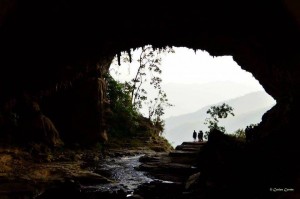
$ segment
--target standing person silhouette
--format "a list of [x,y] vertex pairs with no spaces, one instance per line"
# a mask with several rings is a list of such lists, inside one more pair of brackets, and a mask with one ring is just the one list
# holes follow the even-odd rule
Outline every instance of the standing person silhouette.
[[196,141],[197,135],[196,131],[194,130],[193,134],[194,142]]
[[201,129],[198,134],[198,140],[199,142],[203,142],[203,131]]

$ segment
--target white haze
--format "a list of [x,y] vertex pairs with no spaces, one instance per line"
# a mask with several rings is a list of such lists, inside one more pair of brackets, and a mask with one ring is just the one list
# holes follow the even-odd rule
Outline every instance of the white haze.
[[[218,102],[238,97],[252,92],[265,90],[253,76],[252,74],[244,70],[235,62],[231,56],[212,57],[205,51],[198,50],[197,52],[186,48],[176,48],[174,53],[167,54],[163,56],[161,66],[162,72],[161,76],[162,80],[162,87],[166,92],[170,103],[174,104],[175,106],[165,110],[165,114],[163,118],[167,118],[171,116],[176,116],[188,113],[193,112],[205,106]],[[129,64],[127,63],[121,63],[121,66],[118,66],[116,59],[111,66],[111,75],[120,82],[129,81],[133,78],[138,68],[138,64],[136,61]],[[142,49],[138,49],[132,52],[133,60],[137,60],[137,59]],[[147,86],[146,87],[150,98],[155,97],[156,93]],[[147,107],[144,107],[141,112],[147,117]]]

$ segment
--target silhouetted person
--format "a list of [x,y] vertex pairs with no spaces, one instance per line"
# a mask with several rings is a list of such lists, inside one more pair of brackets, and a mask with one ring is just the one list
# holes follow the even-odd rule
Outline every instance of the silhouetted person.
[[198,134],[198,140],[199,142],[203,142],[203,133],[201,129]]
[[249,128],[247,125],[245,129],[245,134],[246,142],[249,142]]
[[251,142],[252,140],[252,134],[251,127],[249,126],[247,126],[245,130],[246,142]]
[[196,141],[197,135],[196,131],[194,129],[193,136],[194,141]]

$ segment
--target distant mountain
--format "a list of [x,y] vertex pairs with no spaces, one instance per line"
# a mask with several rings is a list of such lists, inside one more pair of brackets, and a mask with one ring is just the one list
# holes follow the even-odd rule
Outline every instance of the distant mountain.
[[220,81],[216,82],[212,82],[204,84],[181,84],[171,83],[163,85],[163,88],[167,95],[170,102],[176,106],[169,108],[165,110],[165,118],[172,116],[176,116],[192,112],[202,107],[212,104],[220,102],[222,100],[227,100],[235,98],[252,92],[259,91],[263,91],[258,82],[257,85],[252,85],[233,82],[227,81]]
[[220,102],[221,103],[214,103],[199,110],[195,112],[174,117],[167,118],[165,121],[165,130],[164,135],[169,141],[173,146],[179,145],[184,141],[192,141],[192,134],[193,130],[199,131],[200,130],[206,131],[207,129],[206,125],[204,125],[205,118],[210,117],[205,113],[211,106],[220,104],[224,102],[228,104],[234,108],[234,112],[235,116],[230,116],[225,119],[220,121],[220,125],[225,126],[228,133],[233,132],[240,128],[244,129],[247,125],[251,124],[255,124],[260,122],[263,114],[270,109],[276,104],[276,101],[264,91],[257,91],[240,97]]

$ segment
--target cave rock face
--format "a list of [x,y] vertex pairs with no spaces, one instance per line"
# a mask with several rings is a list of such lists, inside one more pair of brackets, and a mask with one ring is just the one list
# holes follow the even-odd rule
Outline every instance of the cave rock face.
[[[96,1],[68,1],[64,0],[46,1],[31,0],[31,1],[12,0],[0,2],[0,33],[1,53],[0,92],[4,99],[17,96],[25,90],[40,100],[43,108],[49,115],[62,133],[62,137],[91,140],[106,140],[105,110],[108,106],[105,97],[106,88],[104,74],[108,69],[113,56],[123,51],[151,44],[158,48],[166,46],[184,46],[189,48],[206,50],[213,56],[232,55],[234,59],[244,69],[252,73],[270,95],[276,99],[277,104],[269,113],[264,116],[260,129],[263,138],[284,131],[288,142],[299,137],[292,129],[297,123],[297,114],[300,110],[298,103],[300,79],[299,74],[300,55],[299,44],[299,4],[296,0],[274,1],[225,1],[217,0],[192,3],[173,3],[166,6],[162,4],[150,4],[146,6],[134,6],[127,2],[112,6]],[[92,75],[97,70],[100,74]],[[1,107],[6,103],[2,100]]]

